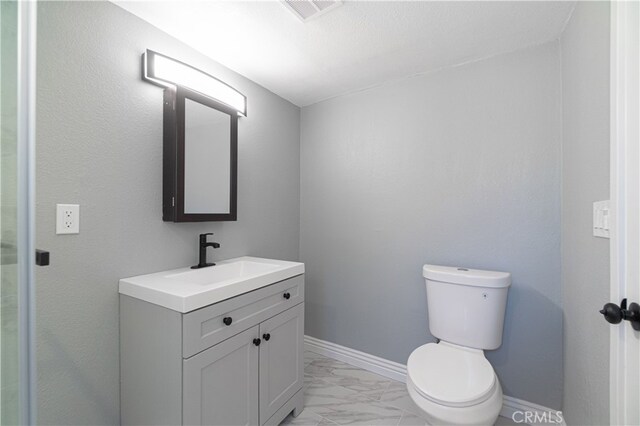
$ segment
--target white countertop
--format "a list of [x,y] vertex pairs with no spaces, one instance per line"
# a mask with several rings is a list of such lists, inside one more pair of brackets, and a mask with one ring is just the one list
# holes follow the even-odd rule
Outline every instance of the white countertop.
[[200,308],[304,273],[305,269],[303,263],[244,256],[228,260],[217,262],[215,266],[198,269],[192,269],[188,267],[122,279],[119,282],[119,293],[139,299],[183,313],[189,312]]

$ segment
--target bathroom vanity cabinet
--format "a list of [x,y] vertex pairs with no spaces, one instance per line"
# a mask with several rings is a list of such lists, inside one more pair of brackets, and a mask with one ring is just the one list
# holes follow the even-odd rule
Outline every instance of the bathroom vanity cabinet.
[[164,425],[278,425],[292,410],[296,416],[303,408],[304,275],[298,275],[186,313],[180,312],[124,294],[120,296],[121,381],[121,421],[123,425],[143,424]]

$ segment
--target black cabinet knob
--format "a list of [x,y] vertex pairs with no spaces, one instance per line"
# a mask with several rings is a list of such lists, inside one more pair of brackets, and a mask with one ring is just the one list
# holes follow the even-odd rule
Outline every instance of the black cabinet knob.
[[253,339],[253,343],[255,346],[259,346],[261,342],[262,341],[258,338],[254,338],[256,339]]
[[288,298],[289,300],[291,296],[289,292],[285,292],[283,295],[284,298],[288,300]]
[[230,317],[226,317],[223,319],[223,323],[228,326],[232,324],[232,318]]
[[270,335],[269,333],[265,333],[264,335],[263,333],[263,338],[265,341],[269,341],[270,339]]

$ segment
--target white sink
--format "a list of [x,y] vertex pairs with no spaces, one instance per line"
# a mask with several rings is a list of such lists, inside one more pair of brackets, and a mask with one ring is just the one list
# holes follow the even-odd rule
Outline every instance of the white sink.
[[183,313],[191,311],[304,273],[304,264],[301,263],[252,257],[242,257],[219,262],[214,266],[198,269],[183,268],[123,279],[119,280],[119,293],[139,299]]

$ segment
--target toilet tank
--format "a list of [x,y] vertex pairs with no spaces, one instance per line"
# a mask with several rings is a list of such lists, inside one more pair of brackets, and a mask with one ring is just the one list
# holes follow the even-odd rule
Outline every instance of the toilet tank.
[[423,265],[423,275],[426,281],[429,328],[432,335],[444,341],[472,348],[489,350],[496,349],[501,346],[508,289],[511,283],[511,273],[432,265]]

